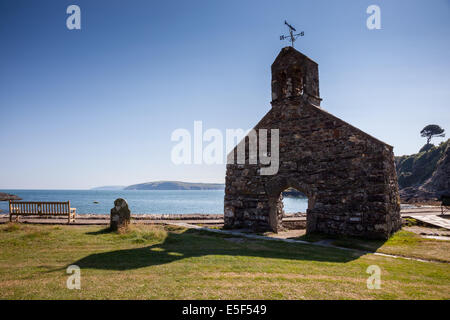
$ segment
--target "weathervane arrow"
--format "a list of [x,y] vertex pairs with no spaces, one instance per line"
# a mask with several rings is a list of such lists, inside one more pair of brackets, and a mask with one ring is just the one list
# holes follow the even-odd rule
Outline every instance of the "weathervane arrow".
[[304,36],[304,31],[299,32],[301,33],[294,34],[295,31],[296,33],[296,29],[285,20],[284,23],[288,27],[289,31],[289,35],[282,35],[280,36],[280,40],[290,39],[288,40],[291,42],[291,46],[294,47],[294,43],[299,36]]

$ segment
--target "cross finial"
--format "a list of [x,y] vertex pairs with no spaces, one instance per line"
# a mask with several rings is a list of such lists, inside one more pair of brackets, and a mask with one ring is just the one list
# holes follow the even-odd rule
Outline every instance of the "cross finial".
[[285,20],[284,23],[288,27],[289,31],[289,35],[285,36],[286,35],[281,35],[280,38],[280,40],[290,39],[288,40],[291,42],[291,46],[294,47],[294,43],[298,36],[304,36],[304,32],[303,31],[299,33],[295,34],[293,33],[296,32],[296,29]]

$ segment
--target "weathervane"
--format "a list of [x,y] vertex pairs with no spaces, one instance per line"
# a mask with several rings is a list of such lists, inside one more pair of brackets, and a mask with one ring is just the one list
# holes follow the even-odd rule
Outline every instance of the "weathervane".
[[304,36],[304,32],[303,31],[297,34],[294,34],[295,31],[296,33],[296,29],[292,26],[285,20],[285,25],[287,25],[289,30],[289,35],[285,36],[286,35],[281,35],[280,38],[280,40],[290,39],[288,40],[291,42],[291,46],[294,47],[294,43],[298,36]]

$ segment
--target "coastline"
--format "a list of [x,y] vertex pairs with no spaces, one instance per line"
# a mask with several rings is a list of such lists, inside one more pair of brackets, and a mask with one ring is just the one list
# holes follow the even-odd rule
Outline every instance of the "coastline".
[[[182,221],[186,223],[214,225],[217,226],[223,225],[224,214],[208,214],[194,213],[192,214],[131,214],[131,218],[134,223],[143,224],[163,224]],[[110,223],[110,214],[76,214],[76,220],[70,225],[106,225]],[[66,216],[19,216],[18,221],[25,223],[36,224],[67,224],[67,220]],[[440,206],[406,206],[401,208],[401,212],[402,219],[411,215],[440,215]],[[286,221],[293,224],[306,222],[306,213],[287,213],[284,217]],[[9,223],[9,212],[2,212],[0,215],[0,224]],[[15,215],[12,221],[16,221]]]

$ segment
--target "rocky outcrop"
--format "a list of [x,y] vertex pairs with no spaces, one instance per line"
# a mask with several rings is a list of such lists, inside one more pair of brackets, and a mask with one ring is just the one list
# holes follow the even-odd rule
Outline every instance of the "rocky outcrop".
[[450,195],[450,139],[438,146],[434,146],[425,151],[420,152],[409,156],[396,157],[397,172],[399,179],[401,201],[409,203],[437,200],[443,195]]
[[21,198],[15,195],[0,192],[0,201],[18,200],[22,200]]

